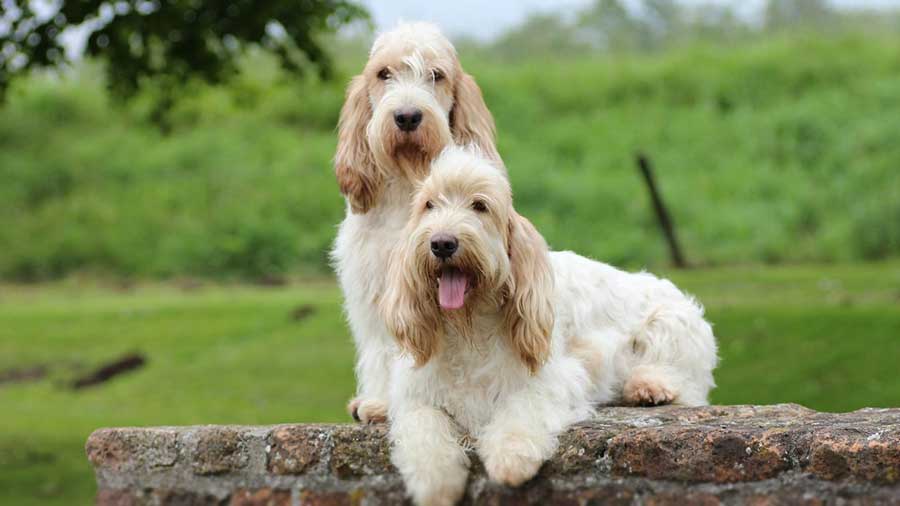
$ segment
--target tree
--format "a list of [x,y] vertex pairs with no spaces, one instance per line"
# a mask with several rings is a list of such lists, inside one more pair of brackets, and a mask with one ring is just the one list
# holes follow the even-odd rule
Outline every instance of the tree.
[[331,62],[316,37],[354,19],[368,17],[362,8],[348,0],[170,0],[63,0],[59,2],[43,2],[31,0],[2,0],[3,12],[0,16],[0,98],[14,75],[42,67],[59,67],[66,62],[66,49],[61,34],[87,32],[86,54],[106,58],[108,82],[113,91],[122,96],[133,94],[145,78],[156,78],[171,90],[195,76],[212,83],[220,81],[234,71],[238,54],[249,44],[261,44],[275,52],[286,69],[299,73],[307,63],[325,77],[330,73]]
[[584,37],[595,46],[611,51],[634,50],[652,51],[662,49],[674,42],[687,31],[682,8],[675,0],[643,0],[634,4],[631,11],[623,0],[597,0],[594,4],[579,15],[577,25]]
[[632,17],[623,3],[619,0],[596,0],[594,4],[581,12],[577,18],[576,25],[583,38],[588,41],[595,47],[610,51],[619,51],[633,49],[637,43],[636,33],[638,21]]
[[826,0],[769,0],[765,13],[765,24],[768,29],[776,30],[806,27],[821,28],[833,20],[834,15]]
[[748,37],[751,29],[741,17],[737,14],[731,5],[704,5],[688,11],[689,19],[688,23],[691,28],[689,35],[693,40],[708,41],[718,43],[739,41]]
[[493,52],[507,59],[518,60],[532,58],[538,55],[570,55],[584,52],[586,47],[575,39],[572,29],[557,14],[549,13],[537,13],[531,15],[519,26],[508,31],[500,37],[492,46]]
[[688,31],[686,26],[684,26],[682,8],[673,0],[643,0],[641,4],[644,12],[642,41],[641,46],[645,49],[657,50],[672,45],[678,37]]

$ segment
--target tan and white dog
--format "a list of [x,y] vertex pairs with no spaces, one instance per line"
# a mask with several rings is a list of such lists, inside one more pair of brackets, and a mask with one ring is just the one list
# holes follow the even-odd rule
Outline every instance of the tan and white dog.
[[464,432],[470,434],[491,480],[517,487],[534,476],[544,461],[556,451],[558,433],[593,413],[594,406],[611,403],[703,405],[714,383],[712,373],[717,363],[716,341],[699,305],[669,282],[647,273],[631,274],[569,252],[551,252],[532,224],[514,211],[511,190],[504,171],[477,149],[450,147],[439,156],[413,199],[411,216],[392,259],[381,313],[405,354],[393,363],[389,404],[393,462],[402,474],[408,491],[418,505],[452,505],[465,493],[469,461],[459,439]]
[[475,143],[495,160],[499,160],[494,144],[494,123],[476,83],[461,67],[454,48],[435,26],[425,23],[406,23],[378,37],[372,46],[368,62],[362,73],[351,80],[339,122],[339,139],[334,163],[339,186],[347,201],[346,216],[340,227],[331,256],[345,297],[345,309],[357,349],[357,396],[348,407],[354,417],[365,422],[384,421],[390,365],[397,349],[377,307],[385,291],[388,262],[392,249],[401,240],[415,184],[427,175],[432,159],[445,147],[455,143]]

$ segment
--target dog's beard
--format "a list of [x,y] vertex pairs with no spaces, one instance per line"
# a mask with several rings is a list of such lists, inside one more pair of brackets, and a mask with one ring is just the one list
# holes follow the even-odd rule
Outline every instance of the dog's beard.
[[430,164],[446,146],[453,142],[448,120],[441,111],[427,107],[422,109],[424,115],[421,126],[412,132],[403,132],[394,124],[393,115],[386,112],[377,112],[368,128],[368,140],[377,164],[381,167],[395,172],[411,181],[416,181],[427,175]]
[[500,308],[503,296],[496,277],[488,261],[485,251],[479,247],[479,242],[468,239],[465,234],[459,236],[460,251],[449,260],[440,260],[430,252],[430,241],[431,231],[424,231],[415,239],[418,245],[415,252],[416,264],[414,268],[420,283],[421,297],[435,305],[445,326],[467,340],[472,342],[473,317],[480,311],[489,311]]

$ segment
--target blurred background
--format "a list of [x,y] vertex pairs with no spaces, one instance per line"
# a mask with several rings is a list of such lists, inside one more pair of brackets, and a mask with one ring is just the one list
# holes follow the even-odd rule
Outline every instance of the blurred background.
[[[345,207],[332,173],[336,121],[347,81],[362,68],[374,33],[404,18],[434,20],[453,38],[465,68],[477,78],[497,122],[499,148],[509,168],[518,210],[531,219],[555,249],[568,249],[633,270],[645,268],[669,277],[703,301],[721,344],[714,403],[794,403],[833,412],[900,403],[900,1],[501,0],[493,2],[343,1],[0,1],[0,486],[0,504],[90,504],[94,480],[81,448],[90,431],[101,426],[349,421],[343,406],[354,390],[353,348],[326,255]],[[686,268],[676,268],[636,158],[643,154],[670,215]]]

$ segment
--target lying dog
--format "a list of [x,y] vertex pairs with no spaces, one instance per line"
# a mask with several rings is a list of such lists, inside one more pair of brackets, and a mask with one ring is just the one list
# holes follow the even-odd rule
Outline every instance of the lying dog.
[[645,273],[631,274],[569,252],[549,252],[544,240],[527,220],[516,213],[505,173],[475,148],[444,149],[414,197],[411,217],[391,260],[387,289],[380,308],[404,355],[393,363],[389,409],[394,464],[402,472],[408,491],[418,505],[452,505],[464,494],[469,462],[459,437],[466,431],[474,438],[476,450],[492,480],[515,486],[529,480],[556,450],[558,434],[572,424],[590,416],[596,404],[656,405],[661,404],[703,405],[714,383],[712,373],[717,361],[715,338],[700,306],[669,282]]

